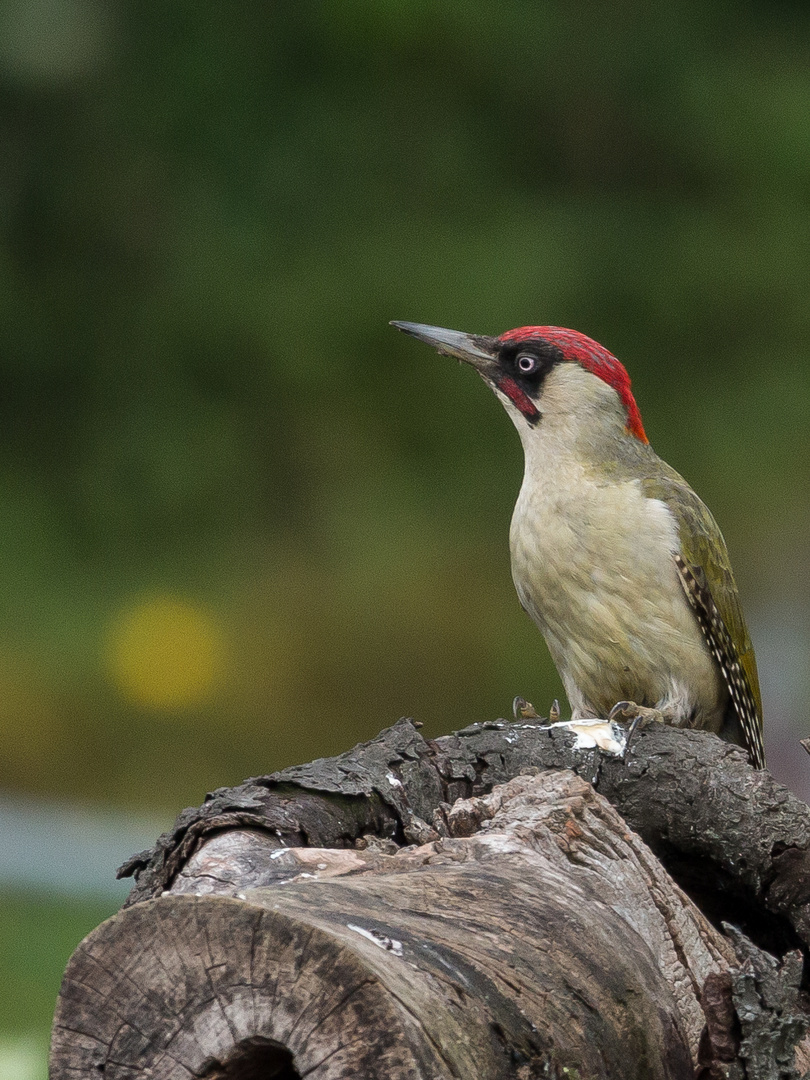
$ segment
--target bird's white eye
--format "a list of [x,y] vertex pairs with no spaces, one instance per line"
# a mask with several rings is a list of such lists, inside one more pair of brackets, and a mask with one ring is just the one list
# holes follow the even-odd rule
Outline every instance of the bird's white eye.
[[517,357],[517,366],[520,372],[524,374],[529,374],[533,372],[537,365],[537,358],[529,354],[522,354]]

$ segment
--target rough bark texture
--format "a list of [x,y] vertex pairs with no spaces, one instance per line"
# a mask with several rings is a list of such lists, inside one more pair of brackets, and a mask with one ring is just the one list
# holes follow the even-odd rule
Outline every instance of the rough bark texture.
[[682,1077],[790,1080],[806,1068],[799,1045],[808,1024],[800,980],[810,929],[807,865],[810,811],[768,775],[751,770],[741,753],[711,736],[653,727],[637,735],[625,762],[574,748],[570,733],[538,724],[478,724],[455,735],[427,742],[405,721],[351,752],[213,793],[201,809],[184,811],[172,832],[124,868],[139,878],[126,908],[82,942],[66,972],[54,1026],[51,1077],[406,1077]]
[[810,943],[810,809],[764,771],[751,770],[742,751],[704,732],[678,731],[656,724],[635,735],[625,761],[577,748],[571,733],[541,724],[513,724],[500,721],[477,725],[435,740],[425,740],[410,722],[400,723],[345,754],[246,781],[241,787],[215,790],[201,807],[183,811],[172,831],[161,837],[154,850],[137,856],[121,871],[137,875],[129,903],[188,886],[178,876],[188,879],[208,874],[208,859],[191,859],[215,834],[243,827],[254,831],[245,842],[244,861],[234,867],[234,881],[260,883],[266,858],[250,855],[254,848],[294,846],[351,847],[363,836],[388,837],[399,845],[429,840],[442,831],[442,807],[459,799],[485,793],[529,767],[570,769],[587,778],[658,855],[672,875],[711,917],[737,923],[759,946],[778,951]]

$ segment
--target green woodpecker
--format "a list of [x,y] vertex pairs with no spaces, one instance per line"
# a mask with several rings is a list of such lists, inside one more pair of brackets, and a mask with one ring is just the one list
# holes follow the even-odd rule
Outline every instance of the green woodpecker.
[[512,574],[520,602],[542,632],[568,695],[573,718],[650,715],[676,726],[709,730],[745,748],[753,765],[763,769],[762,709],[755,658],[722,534],[708,509],[680,475],[656,455],[648,441],[625,367],[601,345],[576,331],[550,326],[522,327],[493,338],[408,322],[393,322],[393,326],[474,367],[499,398],[519,431],[525,455],[525,472],[510,529]]

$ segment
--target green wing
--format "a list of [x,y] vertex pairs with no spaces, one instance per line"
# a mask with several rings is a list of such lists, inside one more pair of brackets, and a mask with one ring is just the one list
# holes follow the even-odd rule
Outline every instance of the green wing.
[[680,559],[676,559],[684,588],[729,687],[731,702],[751,760],[758,767],[764,767],[764,752],[762,744],[762,704],[754,651],[743,613],[726,546],[721,531],[709,510],[677,472],[661,461],[654,474],[639,477],[645,496],[662,500],[674,515],[679,527],[681,546]]

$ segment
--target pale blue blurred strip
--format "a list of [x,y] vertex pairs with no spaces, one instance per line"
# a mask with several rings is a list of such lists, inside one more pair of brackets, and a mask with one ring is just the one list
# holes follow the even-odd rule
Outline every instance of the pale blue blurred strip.
[[15,888],[40,890],[56,896],[115,898],[123,900],[132,884],[132,878],[117,882],[115,875],[116,868],[131,855],[152,845],[157,837],[170,823],[138,818],[122,812],[0,792],[0,888]]

